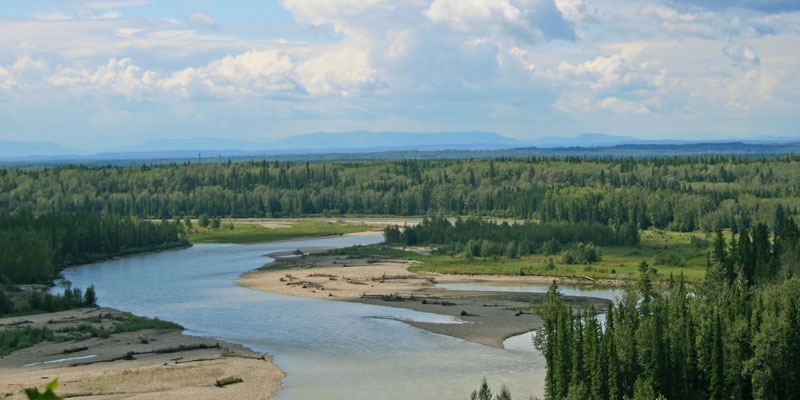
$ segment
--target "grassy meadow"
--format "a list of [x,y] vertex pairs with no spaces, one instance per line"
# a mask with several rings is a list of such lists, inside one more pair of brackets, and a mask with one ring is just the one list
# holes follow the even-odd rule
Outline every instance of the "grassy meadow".
[[[671,274],[677,278],[682,272],[687,282],[701,282],[705,276],[706,264],[706,255],[710,245],[710,239],[704,232],[684,233],[650,229],[641,232],[641,243],[636,246],[601,246],[602,260],[597,263],[568,265],[561,262],[561,253],[550,255],[539,254],[513,259],[503,257],[489,258],[476,257],[472,259],[445,255],[424,255],[383,245],[365,246],[329,251],[328,254],[335,254],[410,259],[421,261],[408,269],[413,272],[433,272],[451,274],[477,274],[532,275],[570,277],[584,276],[596,279],[635,279],[638,275],[637,267],[641,261],[647,261],[657,272],[658,276],[665,279]],[[551,258],[555,268],[548,268],[548,262]]]
[[368,231],[370,227],[358,224],[350,224],[342,222],[332,222],[313,220],[287,222],[287,226],[271,228],[251,223],[225,222],[217,229],[197,227],[192,228],[188,231],[187,238],[193,243],[236,243],[240,244],[266,242],[296,238],[347,234]]

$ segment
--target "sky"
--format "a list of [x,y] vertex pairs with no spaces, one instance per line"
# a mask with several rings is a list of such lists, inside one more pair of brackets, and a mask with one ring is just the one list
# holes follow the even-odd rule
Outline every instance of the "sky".
[[0,10],[0,140],[44,141],[91,149],[130,145],[157,138],[210,137],[262,141],[303,133],[363,130],[425,132],[481,130],[524,139],[549,136],[572,137],[586,132],[636,136],[651,139],[710,139],[749,138],[763,135],[800,137],[800,1],[792,0],[251,0],[30,0],[4,2]]

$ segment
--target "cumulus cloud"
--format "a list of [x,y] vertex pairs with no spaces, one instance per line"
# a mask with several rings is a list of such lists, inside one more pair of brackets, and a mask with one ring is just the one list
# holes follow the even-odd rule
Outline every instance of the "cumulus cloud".
[[589,20],[597,18],[599,14],[598,9],[588,1],[584,0],[555,0],[555,4],[565,18],[570,21]]
[[[49,84],[79,93],[92,92],[115,94],[130,98],[148,98],[160,94],[172,94],[184,97],[235,99],[247,96],[270,98],[281,98],[303,96],[332,95],[345,97],[382,86],[382,82],[376,70],[371,66],[367,53],[350,47],[319,53],[305,53],[293,56],[278,50],[253,50],[235,55],[229,55],[199,67],[189,67],[162,75],[134,64],[131,58],[112,58],[96,68],[61,67],[46,79]],[[20,60],[10,68],[0,70],[0,88],[18,86],[16,76],[12,73],[31,61]]]
[[[0,93],[9,98],[37,97],[105,100],[112,97],[120,106],[141,100],[155,104],[177,104],[186,109],[252,105],[279,115],[304,115],[314,119],[357,110],[369,118],[391,118],[399,114],[428,127],[417,119],[437,119],[448,125],[468,107],[471,121],[495,114],[497,126],[514,121],[566,121],[584,118],[623,120],[675,115],[675,121],[749,110],[797,110],[800,60],[797,36],[800,32],[800,13],[770,13],[743,0],[732,0],[740,6],[730,7],[703,0],[701,8],[675,0],[647,0],[635,3],[605,0],[280,0],[296,21],[290,32],[275,27],[220,25],[210,16],[185,7],[183,21],[166,18],[119,18],[126,9],[146,2],[133,0],[77,2],[51,8],[53,21],[10,20],[0,24],[0,47],[8,49],[0,67]],[[7,60],[20,54],[18,62]]]
[[28,89],[37,82],[45,66],[45,62],[40,59],[35,59],[27,55],[18,59],[13,63],[5,67],[0,67],[0,90],[4,91],[21,90]]
[[[318,25],[329,23],[333,23],[339,31],[346,31],[348,27],[347,21],[362,14],[369,12],[391,11],[395,9],[395,6],[391,0],[282,0],[281,3],[286,9],[290,10],[297,20],[307,23]],[[415,1],[409,1],[410,4]]]
[[575,40],[574,29],[571,23],[566,21],[552,0],[436,0],[423,12],[431,21],[448,25],[456,29],[474,36],[493,35],[505,35],[510,36],[522,42],[531,43],[553,39]]
[[731,39],[723,49],[723,54],[731,58],[735,63],[740,64],[754,65],[756,66],[760,64],[760,59],[755,49],[742,40],[737,40]]
[[664,83],[666,76],[666,71],[653,62],[639,59],[640,50],[638,46],[625,47],[621,52],[607,57],[600,56],[582,63],[572,64],[568,62],[562,62],[557,66],[555,77],[562,81],[570,81],[574,83],[583,84],[593,89],[600,90],[611,90],[649,88],[656,87]]
[[671,0],[677,4],[684,4],[692,6],[698,6],[716,10],[720,10],[735,7],[760,11],[770,13],[777,13],[797,11],[800,10],[800,2],[793,0]]
[[193,12],[187,15],[186,20],[189,25],[194,28],[201,29],[212,29],[217,27],[217,23],[215,19],[208,15],[198,12]]
[[95,70],[88,69],[62,68],[47,80],[53,85],[81,89],[87,89],[95,91],[121,95],[128,97],[135,97],[143,94],[147,91],[151,90],[157,79],[157,74],[152,71],[146,71],[132,63],[130,58],[117,59],[112,57],[106,64],[99,66]]
[[208,94],[230,96],[240,95],[271,96],[283,93],[294,93],[302,90],[293,76],[294,65],[289,56],[282,54],[277,51],[250,51],[234,56],[229,55],[221,59],[216,60],[201,68],[187,68],[173,73],[168,77],[158,83],[159,87],[169,91],[175,91],[184,96]]

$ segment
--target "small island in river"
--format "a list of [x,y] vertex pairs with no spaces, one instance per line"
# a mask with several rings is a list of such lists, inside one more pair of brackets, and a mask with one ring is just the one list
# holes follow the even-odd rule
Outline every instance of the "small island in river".
[[[408,269],[415,261],[373,256],[330,254],[322,253],[305,255],[281,253],[270,255],[276,257],[275,261],[257,270],[243,274],[236,283],[247,288],[295,296],[344,301],[403,308],[455,317],[464,323],[440,323],[404,321],[410,325],[430,331],[497,348],[503,348],[503,341],[510,337],[540,328],[542,321],[531,311],[544,301],[545,294],[518,292],[450,290],[439,287],[436,284],[461,283],[477,283],[495,285],[517,285],[548,284],[555,279],[563,282],[567,279],[541,276],[461,275],[450,275],[434,273],[411,273]],[[599,313],[605,310],[609,301],[598,298],[577,297],[566,297],[566,301],[584,306],[592,303]],[[423,252],[427,249],[416,249]]]

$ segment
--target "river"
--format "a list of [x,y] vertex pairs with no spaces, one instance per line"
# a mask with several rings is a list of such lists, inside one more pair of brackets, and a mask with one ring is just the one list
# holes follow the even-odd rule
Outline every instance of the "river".
[[82,289],[95,284],[99,305],[179,323],[186,328],[185,334],[214,338],[243,345],[256,351],[272,355],[276,364],[287,373],[276,399],[416,399],[421,398],[466,399],[484,377],[495,387],[505,383],[516,397],[543,396],[544,358],[519,340],[508,350],[495,349],[418,329],[389,318],[435,322],[455,322],[448,317],[402,309],[343,302],[300,298],[246,289],[233,283],[239,275],[271,261],[265,254],[296,249],[328,248],[377,243],[383,240],[381,234],[247,245],[225,244],[201,244],[184,249],[137,256],[71,268],[64,271],[65,278]]

